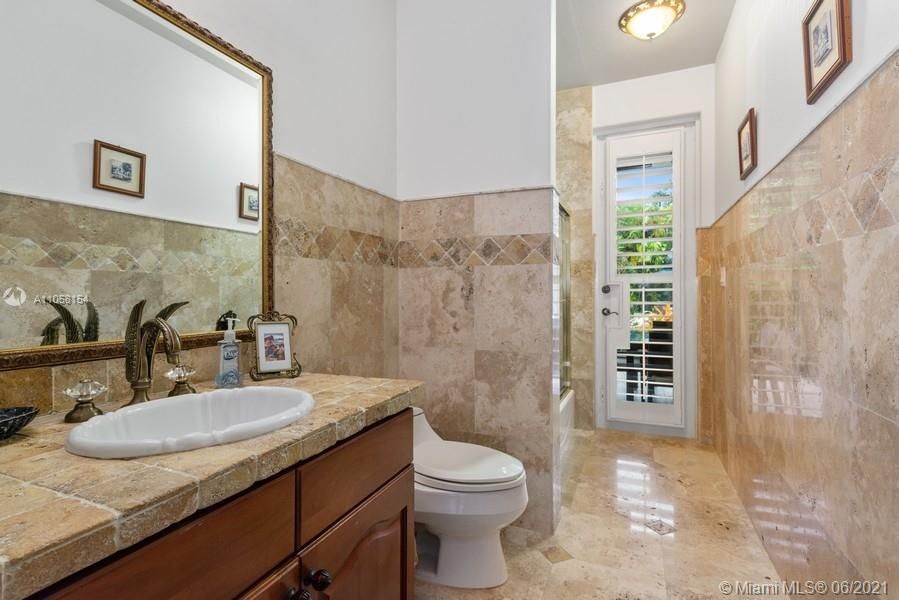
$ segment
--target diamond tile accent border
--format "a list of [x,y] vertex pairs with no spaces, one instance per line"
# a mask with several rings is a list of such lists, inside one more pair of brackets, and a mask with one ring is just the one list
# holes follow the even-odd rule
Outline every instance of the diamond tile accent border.
[[[787,207],[779,213],[752,218],[761,224],[740,238],[725,245],[718,245],[718,257],[724,266],[731,268],[757,263],[770,262],[798,252],[865,234],[872,231],[895,225],[898,219],[889,206],[897,206],[895,199],[899,183],[899,157],[889,159],[851,180],[845,185],[816,196],[791,209]],[[748,196],[750,206],[755,198]]]
[[324,225],[308,223],[294,217],[280,218],[276,217],[274,228],[274,252],[276,256],[310,258],[379,266],[397,266],[397,242],[376,235]]
[[398,267],[403,268],[467,266],[479,266],[488,265],[501,266],[525,264],[550,264],[553,253],[552,236],[548,234],[524,234],[504,236],[479,236],[448,238],[435,240],[402,241],[397,244]]
[[324,225],[313,225],[295,218],[276,219],[275,228],[275,254],[284,257],[301,257],[369,265],[404,268],[536,264],[548,264],[553,261],[555,252],[552,234],[531,234],[496,236],[472,236],[398,242],[371,234]]
[[[60,268],[70,270],[129,272],[155,274],[173,274],[221,276],[245,276],[258,274],[261,265],[257,259],[245,257],[213,256],[202,252],[131,248],[121,246],[70,242],[66,243],[9,236],[0,234],[0,265],[8,267],[29,268]],[[235,231],[236,236],[245,235]]]
[[260,236],[256,233],[171,221],[154,217],[115,212],[91,207],[0,193],[0,267],[32,272],[36,269],[62,269],[68,271],[117,272],[173,275],[230,276],[258,276],[262,267],[259,258]]

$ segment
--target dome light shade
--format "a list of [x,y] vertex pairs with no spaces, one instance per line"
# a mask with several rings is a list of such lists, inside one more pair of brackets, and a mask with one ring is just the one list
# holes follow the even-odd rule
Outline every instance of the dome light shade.
[[641,40],[650,40],[654,39],[663,33],[676,21],[682,16],[685,11],[686,5],[685,0],[644,0],[628,8],[621,16],[619,20],[619,30]]

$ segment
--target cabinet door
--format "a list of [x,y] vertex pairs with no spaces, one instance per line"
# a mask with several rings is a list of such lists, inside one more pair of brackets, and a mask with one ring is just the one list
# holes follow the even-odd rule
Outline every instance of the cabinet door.
[[299,560],[295,558],[264,579],[242,596],[240,600],[298,600],[301,594]]
[[[412,467],[408,467],[362,504],[326,531],[300,554],[301,570],[306,588],[315,600],[413,600],[414,594],[414,516],[413,512],[414,484]],[[308,491],[328,494],[327,489]]]
[[348,512],[373,494],[411,463],[413,458],[413,427],[411,409],[407,409],[401,413],[371,428],[304,465],[298,471],[300,510],[297,539],[299,550]]

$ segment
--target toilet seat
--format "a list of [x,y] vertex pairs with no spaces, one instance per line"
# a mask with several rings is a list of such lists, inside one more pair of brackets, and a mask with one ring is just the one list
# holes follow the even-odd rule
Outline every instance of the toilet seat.
[[[476,486],[483,491],[487,491],[485,486],[499,485],[496,489],[507,489],[515,486],[517,481],[524,475],[524,467],[518,459],[499,451],[479,445],[441,440],[434,440],[415,445],[413,460],[417,477],[422,476],[422,483],[426,484],[424,478],[433,482],[442,482],[467,486],[465,489]],[[442,487],[438,489],[455,489]]]
[[451,491],[467,493],[479,493],[501,491],[511,489],[524,484],[525,478],[524,472],[517,478],[511,481],[503,482],[480,484],[463,483],[443,480],[431,477],[415,471],[414,478],[416,483],[436,490]]

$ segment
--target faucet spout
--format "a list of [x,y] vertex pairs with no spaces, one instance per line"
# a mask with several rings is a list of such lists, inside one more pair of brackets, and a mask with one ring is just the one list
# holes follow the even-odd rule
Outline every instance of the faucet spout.
[[132,399],[126,406],[149,401],[149,391],[152,383],[153,361],[160,336],[163,340],[167,362],[174,365],[180,364],[181,340],[180,335],[175,327],[163,318],[158,316],[140,325],[140,334],[136,339],[136,368],[129,379],[133,393]]
[[[158,330],[157,336],[157,341],[160,334],[163,336],[165,351],[168,363],[175,365],[180,363],[181,342],[180,333],[167,321],[159,316],[150,321]],[[153,361],[150,356],[149,360]]]

